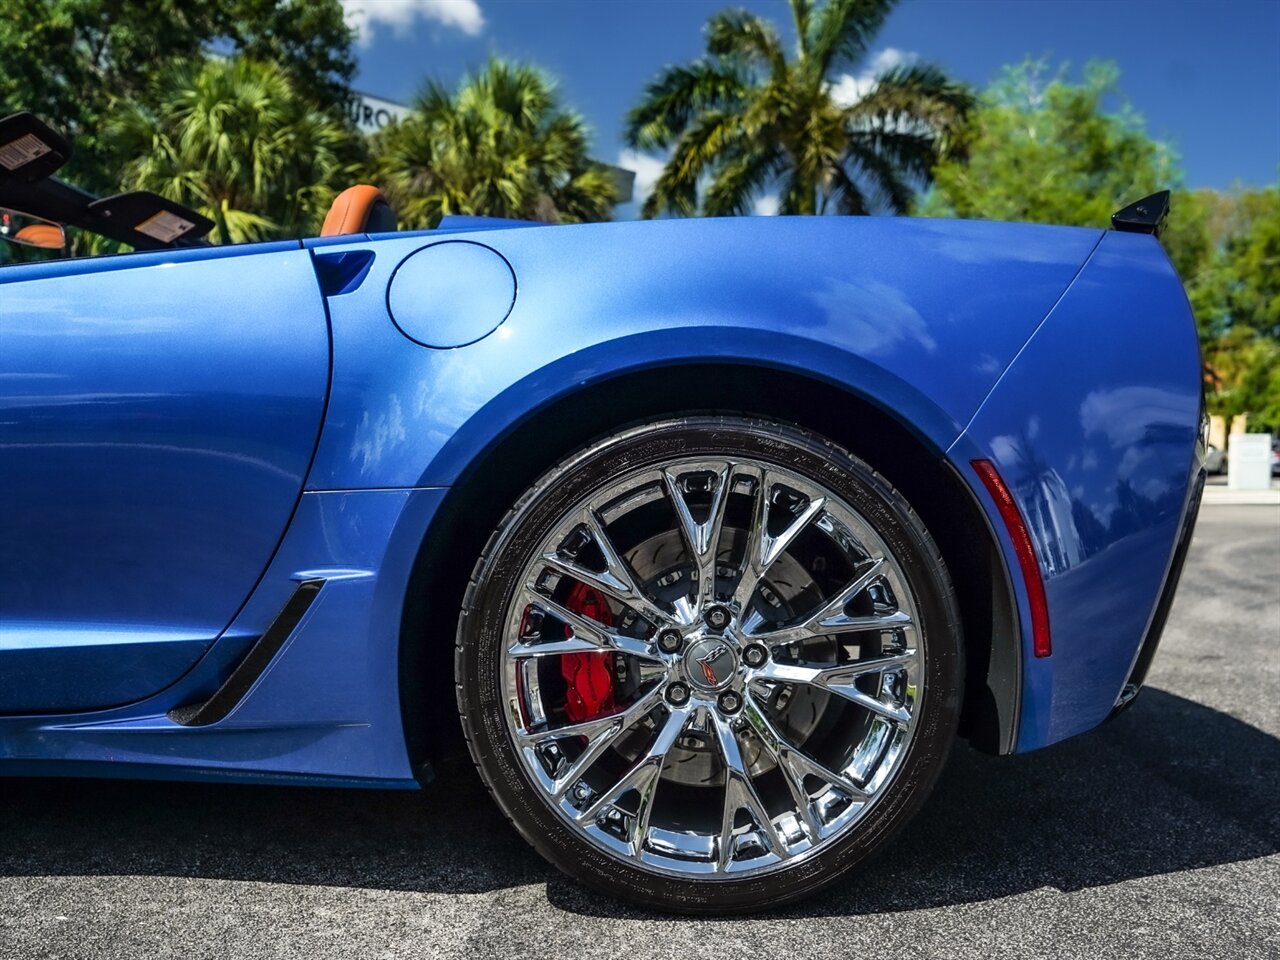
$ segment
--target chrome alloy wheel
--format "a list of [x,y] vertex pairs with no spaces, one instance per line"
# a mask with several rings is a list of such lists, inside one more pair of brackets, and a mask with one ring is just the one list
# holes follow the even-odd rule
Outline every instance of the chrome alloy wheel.
[[[924,659],[916,608],[902,565],[861,513],[831,490],[782,466],[742,457],[733,459],[677,459],[615,478],[563,513],[526,563],[506,613],[501,668],[507,729],[525,772],[560,818],[605,853],[652,872],[711,880],[766,872],[813,854],[853,828],[887,791],[912,739],[922,702]],[[594,668],[588,688],[569,680],[565,657]]]

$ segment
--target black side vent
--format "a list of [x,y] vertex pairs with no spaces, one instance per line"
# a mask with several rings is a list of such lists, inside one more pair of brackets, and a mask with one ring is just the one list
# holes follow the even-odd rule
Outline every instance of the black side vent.
[[310,607],[325,581],[321,578],[302,581],[278,615],[225,681],[209,699],[203,702],[175,708],[167,714],[173,722],[186,726],[205,726],[224,719],[243,698],[255,681],[260,676]]

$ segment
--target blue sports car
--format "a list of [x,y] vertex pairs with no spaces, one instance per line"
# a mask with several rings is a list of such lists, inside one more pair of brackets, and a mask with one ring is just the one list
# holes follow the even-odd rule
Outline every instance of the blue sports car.
[[1168,194],[1150,196],[1117,213],[1111,230],[887,218],[750,218],[550,226],[449,216],[435,231],[399,232],[379,190],[361,185],[340,194],[319,238],[225,246],[203,244],[208,220],[152,193],[96,198],[54,177],[70,145],[25,113],[0,122],[0,234],[28,247],[59,247],[65,223],[131,244],[136,254],[14,263],[0,269],[0,774],[152,777],[417,789],[460,731],[496,803],[545,858],[592,888],[667,910],[721,912],[765,907],[808,895],[883,848],[924,802],[957,735],[994,754],[1030,751],[1099,726],[1140,690],[1172,600],[1204,483],[1201,363],[1191,309],[1159,241]]

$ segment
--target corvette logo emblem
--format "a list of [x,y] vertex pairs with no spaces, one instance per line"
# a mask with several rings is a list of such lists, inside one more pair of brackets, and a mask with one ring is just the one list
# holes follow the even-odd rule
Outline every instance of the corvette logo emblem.
[[712,686],[718,685],[722,678],[717,675],[715,668],[715,664],[730,652],[726,647],[718,646],[705,656],[696,658],[696,661],[700,666],[707,683]]

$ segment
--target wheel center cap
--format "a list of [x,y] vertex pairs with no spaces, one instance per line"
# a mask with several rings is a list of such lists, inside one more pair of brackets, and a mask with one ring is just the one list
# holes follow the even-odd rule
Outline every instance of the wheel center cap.
[[738,659],[729,644],[719,638],[708,637],[697,641],[689,647],[683,659],[686,674],[691,684],[704,691],[713,691],[721,689],[730,684],[736,672]]

